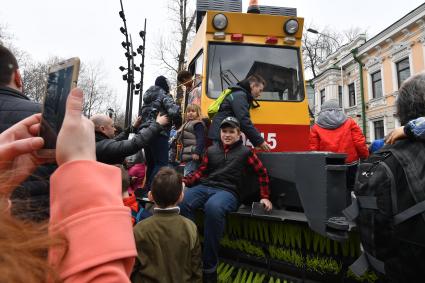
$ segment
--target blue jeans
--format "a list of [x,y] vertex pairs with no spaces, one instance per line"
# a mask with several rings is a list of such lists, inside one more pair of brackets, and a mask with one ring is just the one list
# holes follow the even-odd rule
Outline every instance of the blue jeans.
[[204,239],[203,262],[203,266],[204,272],[209,273],[215,272],[218,262],[219,243],[223,235],[225,226],[226,214],[230,212],[236,211],[239,205],[237,198],[231,193],[227,191],[202,185],[197,185],[196,187],[190,188],[185,192],[183,201],[180,205],[180,214],[194,221],[194,213],[196,209],[203,208],[205,213],[204,226]]
[[159,169],[168,165],[168,136],[163,135],[159,133],[149,144],[145,149],[145,154],[147,167],[146,178],[146,186],[149,190],[153,179],[159,170]]

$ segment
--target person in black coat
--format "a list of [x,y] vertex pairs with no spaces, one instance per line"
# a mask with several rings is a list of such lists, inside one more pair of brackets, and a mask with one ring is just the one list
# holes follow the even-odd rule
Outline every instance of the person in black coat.
[[[30,100],[23,92],[23,84],[19,69],[18,63],[14,55],[5,47],[0,44],[0,134],[18,122],[34,114],[41,112],[41,105]],[[14,216],[24,220],[41,221],[48,219],[49,215],[49,177],[56,168],[56,165],[44,165],[37,168],[35,172],[12,193],[11,198],[12,204],[11,211]]]
[[260,75],[252,75],[235,85],[230,87],[232,91],[224,100],[220,106],[219,110],[213,119],[207,136],[212,140],[218,143],[220,139],[220,123],[227,117],[232,116],[237,118],[240,122],[241,130],[254,146],[266,151],[270,151],[270,147],[258,131],[254,126],[251,120],[249,110],[254,106],[253,102],[260,96],[265,86],[265,81]]
[[142,119],[143,121],[141,127],[143,128],[148,127],[158,114],[159,113],[164,114],[169,118],[170,122],[160,133],[156,138],[152,139],[148,146],[145,149],[145,154],[147,166],[146,181],[146,188],[148,189],[154,177],[161,167],[164,167],[168,165],[168,139],[169,141],[171,127],[174,125],[176,129],[180,128],[182,121],[182,117],[180,107],[174,101],[169,92],[169,87],[167,79],[163,76],[158,76],[155,81],[155,85],[150,87],[143,96],[143,105],[141,113]]
[[0,45],[0,133],[9,128],[18,122],[34,114],[41,112],[41,105],[30,100],[27,96],[22,93],[22,88],[23,84],[19,70],[17,61],[13,54],[6,48]]
[[[148,127],[142,128],[137,134],[137,130],[141,123],[141,118],[138,119],[133,126],[129,127],[119,134],[120,135],[115,136],[115,128],[112,119],[106,115],[102,114],[92,116],[91,120],[95,126],[96,150],[97,161],[108,164],[122,164],[127,156],[130,156],[137,153],[143,148],[162,131],[164,126],[168,123],[168,118],[165,116],[158,115],[156,121],[153,121]],[[129,132],[136,132],[136,135],[132,139],[128,140]]]

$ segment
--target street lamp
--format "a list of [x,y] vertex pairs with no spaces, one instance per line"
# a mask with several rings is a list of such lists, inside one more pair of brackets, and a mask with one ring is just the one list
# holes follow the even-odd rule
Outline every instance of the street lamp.
[[140,71],[140,83],[136,85],[137,90],[136,92],[140,94],[139,99],[139,106],[138,111],[139,117],[141,114],[141,110],[143,99],[143,89],[144,69],[145,50],[146,42],[146,25],[147,21],[145,17],[144,25],[144,29],[143,30],[139,32],[139,34],[142,39],[142,43],[137,49],[137,53],[139,53],[142,57],[142,63],[138,66],[140,67],[135,67],[136,71]]
[[311,33],[318,34],[320,33],[316,30],[311,28],[308,28],[307,31]]
[[[307,31],[308,32],[315,34],[318,34],[325,37],[330,39],[334,41],[335,42],[337,47],[339,48],[340,44],[336,39],[331,36],[328,35],[320,32],[312,28],[308,28]],[[341,107],[343,108],[344,87],[343,69],[342,65],[342,61],[340,61],[341,65],[340,63],[341,83],[342,93],[341,102],[339,97],[338,96],[338,100],[339,102]],[[331,49],[330,48],[329,52],[328,57],[331,53]]]

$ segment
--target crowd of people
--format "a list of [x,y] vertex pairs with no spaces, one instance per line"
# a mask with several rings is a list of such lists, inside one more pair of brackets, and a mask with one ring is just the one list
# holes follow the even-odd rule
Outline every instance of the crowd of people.
[[[252,123],[249,112],[267,84],[261,76],[253,75],[230,87],[232,95],[226,97],[211,122],[203,117],[198,104],[188,103],[184,115],[171,96],[168,80],[160,75],[143,96],[141,115],[135,123],[118,134],[113,121],[108,115],[100,114],[87,118],[82,115],[83,92],[74,88],[68,97],[64,122],[57,139],[55,159],[41,158],[36,152],[43,147],[44,141],[38,134],[41,118],[41,107],[24,95],[17,59],[8,49],[0,45],[0,263],[0,282],[216,282],[220,240],[223,235],[227,214],[238,209],[241,202],[243,172],[249,169],[257,175],[260,199],[266,211],[274,209],[270,199],[269,177],[255,150],[244,145],[240,139],[243,132],[257,149],[270,151],[270,147]],[[346,116],[336,101],[330,100],[323,104],[316,123],[311,129],[309,150],[347,153],[347,187],[352,191],[359,162],[368,158],[370,154],[362,131],[354,120]],[[398,113],[403,126],[392,132],[387,138],[387,145],[402,139],[407,140],[403,145],[409,148],[415,146],[418,156],[425,153],[422,142],[425,138],[425,74],[420,74],[406,81],[401,88],[398,101]],[[204,210],[205,220],[202,246],[194,220],[194,212],[199,209]],[[197,88],[188,72],[184,71],[179,76],[180,83],[193,90]],[[173,164],[184,165],[183,176],[170,166],[170,144],[176,145],[171,150],[175,157]],[[425,172],[424,166],[416,162],[417,169]],[[174,143],[170,135],[175,132]],[[422,183],[425,174],[418,179]]]

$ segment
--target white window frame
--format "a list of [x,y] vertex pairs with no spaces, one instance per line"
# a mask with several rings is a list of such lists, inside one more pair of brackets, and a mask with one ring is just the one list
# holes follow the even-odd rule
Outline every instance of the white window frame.
[[384,129],[384,137],[386,136],[388,131],[387,128],[387,120],[385,116],[381,116],[377,117],[373,117],[375,118],[369,120],[369,128],[370,138],[370,142],[372,142],[376,139],[375,134],[375,127],[374,122],[380,121],[381,120],[383,121]]
[[392,77],[393,83],[392,82],[393,88],[393,92],[397,91],[399,89],[397,72],[397,68],[396,64],[401,61],[407,58],[409,59],[410,76],[414,75],[415,73],[413,66],[412,48],[411,47],[409,42],[401,42],[394,46],[390,56],[391,60]]
[[[347,84],[347,108],[356,107],[358,103],[356,102],[358,102],[357,95],[357,89],[356,91],[357,86],[356,81],[353,81]],[[354,84],[354,91],[355,103],[354,105],[350,105],[350,100],[349,85],[352,85],[350,84]]]
[[[384,76],[383,72],[383,68],[381,65],[381,68],[368,70],[368,99],[369,97],[368,101],[375,99],[379,99],[385,97],[385,92],[384,85],[385,85],[383,81]],[[372,74],[376,73],[376,72],[380,71],[381,73],[381,78],[382,96],[379,98],[374,98],[373,95],[373,87]]]

